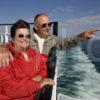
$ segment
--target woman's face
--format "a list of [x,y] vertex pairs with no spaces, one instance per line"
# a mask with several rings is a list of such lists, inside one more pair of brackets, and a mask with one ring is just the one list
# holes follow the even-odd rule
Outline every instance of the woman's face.
[[15,37],[13,43],[14,41],[14,47],[19,50],[21,51],[25,51],[29,46],[30,38],[30,33],[28,29],[24,28],[19,28],[21,29],[17,29],[16,32]]

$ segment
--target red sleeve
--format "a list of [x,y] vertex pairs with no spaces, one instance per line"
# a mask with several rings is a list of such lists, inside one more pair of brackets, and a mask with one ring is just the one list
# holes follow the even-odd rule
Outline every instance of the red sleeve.
[[[43,78],[47,77],[47,57],[49,57],[45,54],[42,54],[31,48],[29,48],[30,52],[28,53],[30,53],[30,57],[33,57],[31,58],[35,57],[36,63],[38,63],[38,64],[40,68],[40,70],[38,74],[40,76]],[[36,59],[37,59],[37,60],[36,61]]]
[[40,64],[41,67],[40,72],[40,76],[43,78],[47,77],[47,56],[45,55],[41,55],[41,66]]
[[1,92],[2,94],[7,96],[11,98],[15,98],[24,97],[30,95],[34,93],[38,90],[40,89],[40,83],[36,81],[34,81],[28,77],[27,76],[22,78],[18,78],[14,77],[14,74],[13,76],[11,71],[10,73],[11,69],[10,71],[6,68],[0,68],[0,84]]

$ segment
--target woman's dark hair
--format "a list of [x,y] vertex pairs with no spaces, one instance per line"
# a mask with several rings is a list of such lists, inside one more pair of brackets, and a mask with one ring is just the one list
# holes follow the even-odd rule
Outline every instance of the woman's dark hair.
[[30,27],[29,23],[21,19],[17,21],[12,25],[10,32],[10,35],[12,39],[14,39],[16,34],[16,30],[21,28],[25,28],[29,30],[30,32]]

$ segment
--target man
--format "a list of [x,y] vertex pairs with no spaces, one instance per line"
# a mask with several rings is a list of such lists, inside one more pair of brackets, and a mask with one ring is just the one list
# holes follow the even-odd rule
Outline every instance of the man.
[[[59,49],[63,49],[67,50],[65,49],[72,47],[76,45],[83,40],[88,39],[89,39],[93,38],[94,34],[92,33],[99,31],[100,31],[100,30],[95,29],[93,30],[83,32],[78,35],[72,39],[66,39],[68,38],[63,39],[56,36],[52,35],[49,34],[51,27],[52,23],[50,22],[49,17],[47,14],[43,13],[40,13],[36,15],[34,19],[34,34],[32,34],[30,45],[33,48],[41,53],[43,53],[49,55],[50,59],[48,62],[52,62],[53,63],[49,63],[48,68],[48,77],[53,78],[54,74],[54,67],[52,68],[49,67],[55,66],[56,58],[56,56],[53,56],[52,58],[51,53],[55,54],[55,52],[54,51],[57,49],[55,48]],[[0,63],[3,67],[3,65],[7,65],[9,64],[9,60],[12,59],[13,59],[13,58],[5,46],[2,45],[1,49],[0,47]],[[51,51],[52,49],[53,51],[52,53]]]

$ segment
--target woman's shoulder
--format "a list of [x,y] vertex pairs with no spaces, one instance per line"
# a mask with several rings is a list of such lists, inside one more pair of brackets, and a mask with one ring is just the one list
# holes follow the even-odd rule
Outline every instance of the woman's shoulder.
[[41,53],[40,52],[35,50],[36,49],[30,48],[29,48],[28,52],[32,54],[32,55],[36,55],[46,57],[49,55]]

